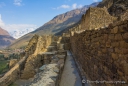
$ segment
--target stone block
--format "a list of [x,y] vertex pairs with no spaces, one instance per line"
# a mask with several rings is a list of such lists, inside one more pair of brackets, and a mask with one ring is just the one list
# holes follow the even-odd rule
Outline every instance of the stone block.
[[102,56],[102,52],[100,51],[98,51],[98,56]]
[[64,46],[65,51],[66,50],[70,50],[70,43],[65,43]]
[[120,65],[122,66],[122,70],[126,76],[127,74],[128,76],[128,62],[127,64],[126,60],[122,60],[120,63]]
[[11,68],[15,66],[15,64],[19,61],[17,59],[13,59],[11,60],[10,60],[9,64],[9,68]]
[[115,34],[115,40],[118,41],[124,40],[123,39],[121,34],[120,34]]
[[119,32],[123,33],[127,31],[127,24],[119,26]]
[[118,59],[118,55],[116,53],[112,53],[111,55],[114,60],[117,60]]
[[111,28],[111,33],[118,33],[118,26],[115,26],[112,30]]
[[124,41],[121,41],[119,42],[120,48],[128,48],[128,43]]
[[106,47],[111,47],[111,41],[110,40],[106,42]]
[[104,34],[104,40],[108,40],[108,34]]
[[111,45],[113,47],[119,47],[119,42],[112,42]]
[[128,54],[128,49],[124,48],[121,49],[122,53],[123,54]]
[[110,34],[109,37],[110,40],[114,40],[114,34]]
[[122,72],[118,70],[117,69],[117,74],[118,72],[119,76],[123,76],[123,72]]
[[128,43],[128,32],[126,33],[125,33],[122,35],[124,40]]
[[97,70],[98,67],[95,65],[94,66],[94,70]]
[[107,53],[107,49],[105,47],[103,50],[102,48],[102,53],[106,54]]
[[115,48],[115,52],[119,54],[120,52],[121,54],[121,50],[119,48]]

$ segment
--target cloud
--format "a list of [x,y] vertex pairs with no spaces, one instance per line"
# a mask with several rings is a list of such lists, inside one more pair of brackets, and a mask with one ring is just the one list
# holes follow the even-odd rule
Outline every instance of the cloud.
[[0,8],[6,6],[4,2],[0,2]]
[[55,9],[67,9],[71,7],[68,5],[62,5],[56,8],[52,8]]
[[71,7],[68,5],[64,5],[60,6],[60,8],[63,8],[66,9]]
[[75,3],[72,5],[72,9],[82,8],[84,6],[82,5],[77,5],[77,3]]
[[3,21],[2,22],[1,14],[0,15],[0,27],[6,26],[5,25]]
[[17,30],[23,30],[31,28],[36,28],[36,25],[30,24],[7,24],[9,25],[5,25],[3,29],[5,29],[9,31],[10,32]]
[[[27,30],[28,32],[35,30],[37,27],[36,25],[32,24],[6,24],[2,21],[1,14],[0,15],[0,27],[6,30],[10,33],[11,33],[11,34],[13,37],[12,33],[16,31],[19,32],[17,31],[22,32]],[[24,35],[25,33],[26,35],[25,31],[24,34],[20,35],[17,37],[14,38],[18,38]],[[28,31],[28,30],[29,30],[30,31]]]
[[84,5],[79,5],[78,8],[82,8],[83,6]]
[[54,8],[51,9],[58,9],[56,10],[61,9],[71,9],[82,8],[84,6],[82,5],[77,5],[75,2],[72,6],[66,5],[62,5],[58,7]]
[[17,6],[22,6],[22,0],[14,0],[14,3],[13,4]]
[[76,9],[77,8],[77,4],[75,2],[72,6],[73,9]]
[[98,2],[98,0],[93,0],[93,2]]

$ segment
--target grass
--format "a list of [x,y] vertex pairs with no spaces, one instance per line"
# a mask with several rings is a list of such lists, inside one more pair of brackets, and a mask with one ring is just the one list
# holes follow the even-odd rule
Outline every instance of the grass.
[[9,67],[8,69],[8,61],[0,61],[0,74],[5,73],[7,70],[8,72]]

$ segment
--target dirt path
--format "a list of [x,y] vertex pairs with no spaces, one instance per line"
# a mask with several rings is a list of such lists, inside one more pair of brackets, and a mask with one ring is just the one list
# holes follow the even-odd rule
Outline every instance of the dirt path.
[[67,55],[67,57],[64,68],[62,75],[61,82],[60,81],[60,86],[82,86],[80,77],[78,73],[77,69],[75,65],[75,63],[72,56],[70,52],[68,50]]

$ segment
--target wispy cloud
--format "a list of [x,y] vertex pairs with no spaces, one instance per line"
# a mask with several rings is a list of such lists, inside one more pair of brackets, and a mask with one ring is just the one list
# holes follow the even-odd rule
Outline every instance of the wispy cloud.
[[71,7],[68,5],[64,5],[60,6],[60,8],[63,8],[66,9]]
[[75,3],[72,5],[72,9],[82,8],[84,6],[80,4],[81,5],[77,5],[77,3]]
[[0,2],[0,8],[6,6],[4,2]]
[[98,2],[98,0],[93,0],[93,2]]
[[6,26],[5,25],[3,21],[2,22],[1,14],[0,15],[0,27]]
[[55,9],[67,9],[71,7],[68,5],[62,5],[56,8],[52,8]]
[[73,9],[76,9],[77,8],[77,4],[75,2],[72,6]]
[[22,6],[23,4],[22,5],[22,0],[14,0],[14,3],[13,4],[17,6]]
[[62,5],[58,7],[54,8],[51,9],[58,9],[56,10],[61,9],[73,9],[82,8],[84,6],[82,5],[77,5],[77,3],[74,3],[74,4],[70,6],[68,5]]

